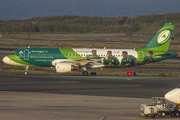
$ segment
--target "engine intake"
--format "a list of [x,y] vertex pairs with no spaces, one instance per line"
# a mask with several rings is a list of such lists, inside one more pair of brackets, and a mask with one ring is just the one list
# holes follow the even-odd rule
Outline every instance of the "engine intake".
[[71,72],[72,68],[72,65],[69,63],[56,63],[55,66],[56,72],[59,73]]

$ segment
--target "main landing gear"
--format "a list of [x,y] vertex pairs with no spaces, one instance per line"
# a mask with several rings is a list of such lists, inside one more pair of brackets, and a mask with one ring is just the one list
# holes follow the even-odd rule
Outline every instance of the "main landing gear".
[[87,71],[83,71],[82,73],[84,76],[88,76],[88,72]]
[[83,70],[82,75],[87,76],[88,76],[88,71],[87,73],[86,67],[82,67]]
[[28,72],[29,66],[26,66],[25,73],[25,75],[28,75]]

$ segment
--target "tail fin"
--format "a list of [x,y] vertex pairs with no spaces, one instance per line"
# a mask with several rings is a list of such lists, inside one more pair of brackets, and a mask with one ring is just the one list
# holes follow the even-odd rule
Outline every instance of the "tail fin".
[[141,49],[145,49],[152,50],[161,51],[168,51],[168,48],[170,43],[171,37],[174,27],[174,23],[172,22],[168,22],[163,25],[163,26],[156,34],[149,42],[146,46]]

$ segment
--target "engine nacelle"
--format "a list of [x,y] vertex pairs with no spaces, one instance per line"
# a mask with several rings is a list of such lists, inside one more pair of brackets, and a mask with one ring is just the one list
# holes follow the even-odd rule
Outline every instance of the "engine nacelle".
[[72,68],[72,65],[69,63],[56,63],[55,66],[56,72],[59,73],[71,72]]

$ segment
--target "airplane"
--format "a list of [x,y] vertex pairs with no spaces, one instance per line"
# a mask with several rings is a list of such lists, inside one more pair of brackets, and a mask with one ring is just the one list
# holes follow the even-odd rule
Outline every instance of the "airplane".
[[170,91],[165,94],[165,98],[170,101],[179,105],[180,105],[180,84],[178,87]]
[[[83,70],[82,74],[84,75],[88,75],[88,73],[87,69],[98,68],[106,67],[104,66],[102,58],[107,56],[107,51],[112,51],[112,55],[116,57],[120,62],[123,57],[122,54],[123,51],[127,51],[128,55],[132,55],[140,61],[142,61],[144,57],[148,55],[149,51],[153,51],[153,57],[155,61],[160,61],[165,59],[172,58],[177,56],[177,53],[168,51],[168,49],[170,42],[175,23],[171,22],[166,22],[163,26],[148,43],[146,46],[140,49],[121,49],[99,48],[29,48],[31,47],[26,48],[18,49],[14,51],[9,55],[8,55],[3,58],[3,62],[10,65],[24,66],[26,67],[25,74],[26,75],[28,75],[28,72],[29,66],[53,67],[55,67],[57,73],[71,72],[72,70],[81,69]],[[96,50],[99,57],[99,58],[82,59],[86,56],[91,54],[92,50]],[[120,65],[116,65],[115,68],[119,68],[122,66]]]

